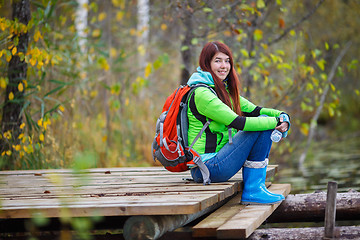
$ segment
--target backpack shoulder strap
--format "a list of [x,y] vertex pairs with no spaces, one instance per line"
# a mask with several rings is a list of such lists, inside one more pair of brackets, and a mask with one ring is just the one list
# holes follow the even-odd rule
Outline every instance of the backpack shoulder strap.
[[[213,88],[206,84],[200,83],[199,84],[193,85],[190,90],[186,100],[186,104],[194,91],[199,87],[205,87],[209,89],[217,96],[217,94]],[[210,124],[212,120],[208,120],[204,125],[200,132],[198,134],[195,138],[193,142],[190,147],[190,149],[201,136],[202,134],[205,130]],[[232,138],[232,129],[230,128],[228,128],[229,142],[229,144],[231,144],[233,143]]]

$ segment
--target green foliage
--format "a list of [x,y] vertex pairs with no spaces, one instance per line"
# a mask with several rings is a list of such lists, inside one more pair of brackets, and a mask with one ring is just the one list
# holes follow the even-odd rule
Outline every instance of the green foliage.
[[[3,100],[6,96],[11,101],[20,101],[15,94],[6,94],[5,90],[8,83],[7,64],[15,54],[28,64],[27,79],[22,79],[16,87],[25,97],[22,115],[24,120],[19,138],[21,144],[11,144],[12,132],[3,132],[2,136],[13,148],[1,153],[2,161],[14,161],[14,168],[45,168],[70,167],[77,164],[77,156],[92,153],[93,164],[85,167],[148,165],[152,163],[150,150],[156,118],[166,97],[174,87],[178,85],[181,67],[185,64],[178,56],[190,50],[194,53],[190,63],[195,70],[197,55],[206,41],[222,40],[233,49],[236,70],[241,74],[242,94],[259,105],[282,109],[292,115],[293,125],[289,139],[299,141],[307,137],[311,118],[315,113],[325,89],[329,88],[320,121],[329,122],[344,120],[344,114],[356,117],[359,113],[355,107],[346,103],[358,100],[360,86],[356,82],[359,64],[356,54],[345,59],[338,67],[336,77],[330,85],[327,80],[330,68],[338,53],[352,37],[349,32],[356,27],[357,20],[353,3],[325,3],[310,17],[296,27],[292,27],[314,7],[316,3],[289,3],[285,1],[202,1],[168,1],[165,9],[163,2],[151,2],[151,39],[149,46],[134,44],[146,29],[136,29],[137,17],[132,13],[137,10],[135,3],[121,0],[105,1],[93,1],[87,6],[88,24],[84,32],[88,36],[83,46],[80,42],[84,40],[76,26],[76,1],[41,0],[32,2],[31,22],[26,26],[5,17],[0,18],[0,94]],[[16,48],[19,40],[18,34],[26,31],[30,33],[31,39],[28,49],[23,53]],[[338,33],[329,25],[318,25],[325,20],[336,25],[336,20],[352,26],[343,30],[347,37]],[[183,30],[184,19],[190,19],[193,24],[189,37]],[[337,11],[332,19],[324,9],[346,9],[346,13]],[[294,151],[293,147],[287,145],[278,150],[283,154]],[[147,63],[139,64],[139,56],[148,58]],[[329,35],[321,34],[324,27],[329,28]],[[184,38],[189,38],[190,45],[182,45]],[[358,125],[351,122],[351,129]]]

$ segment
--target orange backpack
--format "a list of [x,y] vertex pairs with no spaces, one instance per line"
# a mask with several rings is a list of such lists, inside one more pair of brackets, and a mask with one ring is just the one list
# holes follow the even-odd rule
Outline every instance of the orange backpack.
[[202,134],[209,125],[211,120],[207,121],[190,146],[188,144],[188,121],[187,112],[188,100],[195,89],[199,87],[207,87],[216,95],[215,91],[209,86],[205,84],[199,84],[192,86],[181,86],[174,91],[166,100],[161,114],[158,119],[156,125],[156,132],[152,147],[153,160],[157,159],[168,170],[172,172],[179,172],[186,171],[195,166],[199,167],[203,177],[204,184],[210,184],[210,175],[206,166],[202,161],[200,155],[192,148],[196,141],[200,138]]

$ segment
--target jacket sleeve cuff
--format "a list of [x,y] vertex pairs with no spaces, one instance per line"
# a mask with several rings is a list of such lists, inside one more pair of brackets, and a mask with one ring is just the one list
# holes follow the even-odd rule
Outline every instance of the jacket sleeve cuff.
[[238,130],[243,130],[245,125],[246,118],[244,117],[237,116],[229,125],[229,127],[234,128]]

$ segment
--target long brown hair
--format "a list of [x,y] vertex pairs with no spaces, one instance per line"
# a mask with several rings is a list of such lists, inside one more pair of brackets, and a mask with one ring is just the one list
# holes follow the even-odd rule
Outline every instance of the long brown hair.
[[[200,67],[203,71],[210,72],[214,81],[215,85],[215,90],[219,98],[235,112],[239,115],[242,116],[240,105],[239,93],[239,89],[240,83],[234,67],[232,52],[226,44],[216,41],[214,42],[208,42],[203,48],[199,58],[199,63]],[[227,91],[224,84],[215,74],[211,69],[211,61],[214,56],[217,52],[221,52],[229,56],[230,60],[231,68],[227,78],[228,92]]]

